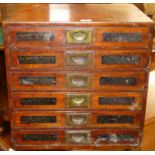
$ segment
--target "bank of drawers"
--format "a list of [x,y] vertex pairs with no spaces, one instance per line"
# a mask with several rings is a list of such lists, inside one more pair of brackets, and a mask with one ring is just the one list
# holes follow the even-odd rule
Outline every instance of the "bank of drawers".
[[149,29],[146,27],[58,27],[45,26],[32,28],[34,26],[8,26],[8,32],[11,37],[8,40],[9,58],[8,63],[10,70],[10,87],[11,97],[10,102],[12,109],[12,113],[13,137],[15,142],[15,146],[21,145],[25,146],[36,145],[48,145],[47,148],[56,146],[79,145],[99,146],[110,145],[125,145],[138,146],[141,138],[141,127],[143,123],[142,117],[143,113],[142,110],[145,104],[145,100],[147,85],[147,73],[146,69],[149,67],[150,57],[150,53],[148,49],[149,44],[148,40],[149,36]]

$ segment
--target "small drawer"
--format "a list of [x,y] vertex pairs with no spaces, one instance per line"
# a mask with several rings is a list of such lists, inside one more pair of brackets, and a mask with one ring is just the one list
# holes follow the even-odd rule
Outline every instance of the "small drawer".
[[92,44],[93,42],[93,31],[90,27],[89,29],[87,28],[73,28],[75,29],[70,29],[66,30],[66,44],[72,45],[77,44]]
[[94,90],[92,91],[105,90],[114,90],[112,91],[121,90],[142,90],[145,88],[145,84],[146,76],[144,71],[126,72],[111,72],[107,71],[101,72],[81,72],[83,71],[75,72],[67,72],[63,71],[59,72],[47,72],[43,71],[41,72],[12,72],[11,77],[12,75],[12,90],[31,90],[29,91],[35,90],[39,91],[44,90],[42,91],[49,90],[61,90],[65,91],[78,90],[83,90],[87,91]]
[[49,111],[41,111],[43,112],[37,111],[14,111],[13,114],[14,126],[17,128],[48,128],[55,127],[53,128],[62,127],[66,127],[71,128],[76,127],[74,128],[94,127],[114,127],[135,128],[139,128],[140,124],[139,120],[140,118],[140,112],[136,111],[132,112],[133,111],[113,111],[93,112],[88,112],[84,111],[76,112],[70,111],[63,112],[57,111],[53,112]]
[[140,48],[138,47],[144,48],[148,48],[149,44],[148,45],[149,32],[149,28],[147,27],[97,27],[95,30],[95,44],[96,46],[113,47],[113,48],[118,47],[133,47]]
[[38,146],[42,145],[43,146],[51,145],[51,147],[58,146],[65,146],[69,144],[74,146],[81,145],[101,146],[112,145],[135,145],[133,146],[139,145],[140,141],[139,131],[138,130],[114,129],[102,129],[98,130],[98,129],[77,130],[71,129],[73,130],[67,130],[54,129],[50,130],[15,130],[14,137],[15,141],[17,145],[33,145],[35,148],[35,145]]
[[141,109],[144,102],[143,96],[146,95],[142,92],[119,92],[121,93],[113,92],[96,93],[86,92],[81,92],[83,93],[77,92],[68,93],[56,92],[13,92],[12,94],[11,103],[13,103],[13,109],[20,109],[24,110],[37,109],[41,109],[50,110],[55,109],[72,110],[76,110],[83,109],[87,110],[98,109],[103,109],[103,110],[107,109],[135,110],[139,110]]
[[42,26],[43,27],[35,26],[36,27],[28,26],[9,26],[8,29],[9,34],[10,32],[9,44],[15,47],[29,47],[33,46],[33,48],[46,47],[60,46],[64,44],[63,33],[64,30],[62,28],[58,27]]
[[64,50],[66,51],[60,50],[37,50],[28,50],[22,49],[18,51],[12,49],[10,52],[10,66],[12,70],[19,69],[33,69],[46,68],[54,70],[61,69],[78,69],[82,70],[89,69],[96,69],[100,68],[107,69],[126,69],[130,68],[133,70],[137,68],[144,68],[148,66],[149,62],[149,52],[146,50]]

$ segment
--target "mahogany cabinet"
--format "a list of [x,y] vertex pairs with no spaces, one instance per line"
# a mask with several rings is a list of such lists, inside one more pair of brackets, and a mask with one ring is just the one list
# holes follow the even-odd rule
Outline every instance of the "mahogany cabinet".
[[149,72],[151,57],[153,29],[153,22],[132,4],[16,4],[12,9],[10,5],[10,12],[7,12],[7,17],[3,24],[5,47],[5,53],[7,77],[8,95],[11,123],[11,138],[13,146],[15,150],[99,150],[130,149],[135,148],[140,146],[142,140],[147,93]]

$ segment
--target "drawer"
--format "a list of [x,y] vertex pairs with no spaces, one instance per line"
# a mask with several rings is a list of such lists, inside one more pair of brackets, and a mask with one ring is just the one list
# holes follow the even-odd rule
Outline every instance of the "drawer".
[[140,110],[141,109],[144,102],[143,97],[145,94],[142,92],[118,92],[120,93],[114,92],[106,92],[98,93],[92,92],[94,93],[88,92],[82,92],[84,93],[74,92],[70,93],[52,92],[13,92],[12,95],[12,99],[11,99],[13,106],[14,109],[28,110],[32,109],[36,110],[37,109],[45,109],[47,110],[51,109],[76,110],[83,109],[87,110],[104,109],[102,110],[109,109],[113,109],[136,110]]
[[10,34],[9,40],[9,44],[14,47],[22,47],[35,48],[44,47],[59,46],[64,44],[64,40],[63,31],[64,31],[63,29],[59,27],[43,26],[26,26],[20,25],[22,26],[9,26],[8,30],[9,36]]
[[137,130],[126,130],[120,129],[122,130],[114,129],[105,129],[99,130],[95,129],[79,130],[62,130],[58,129],[58,130],[53,129],[51,130],[16,130],[15,133],[15,141],[17,145],[54,145],[52,146],[59,145],[69,145],[67,144],[74,145],[92,145],[99,146],[96,144],[105,145],[121,145],[125,144],[132,145],[138,145],[140,139],[139,134]]
[[52,90],[57,91],[55,90],[67,91],[72,90],[83,91],[87,90],[88,91],[93,90],[97,91],[98,90],[106,91],[110,90],[114,91],[119,90],[119,91],[124,90],[142,90],[145,88],[146,76],[144,71],[128,72],[112,72],[108,71],[96,72],[81,72],[83,71],[75,72],[63,72],[65,71],[57,72],[45,72],[41,71],[43,72],[12,72],[11,74],[12,80],[11,81],[12,90],[22,90],[26,91],[26,90],[30,91],[35,90],[39,91]]
[[84,111],[76,112],[72,111],[68,112],[56,111],[15,111],[13,112],[13,116],[14,124],[15,128],[47,128],[56,127],[54,128],[60,127],[71,128],[76,127],[74,128],[93,127],[114,127],[135,128],[139,128],[140,124],[140,112],[138,111],[106,111],[90,112]]
[[57,46],[84,46],[113,47],[111,48],[120,47],[125,47],[148,48],[149,33],[149,29],[146,27],[71,27],[73,28],[67,27],[60,27],[44,26],[40,27],[34,26],[36,27],[28,26],[10,26],[8,30],[10,34],[9,43],[16,47],[26,47],[30,48],[33,44],[33,48]]
[[38,51],[34,50],[30,50],[26,51],[26,50],[15,51],[11,50],[10,53],[10,63],[11,69],[35,69],[39,68],[60,69],[83,69],[88,68],[93,69],[97,68],[118,69],[130,68],[131,67],[133,69],[138,68],[142,68],[147,67],[149,61],[149,57],[148,56],[149,52],[146,50],[89,50],[91,51],[85,50],[65,50],[67,51],[55,50],[50,51],[48,50],[42,50]]
[[129,47],[134,48],[132,47],[140,48],[138,47],[144,48],[148,48],[149,44],[148,45],[149,35],[149,28],[147,27],[97,27],[95,30],[95,40],[96,46],[111,47],[115,48],[116,47]]

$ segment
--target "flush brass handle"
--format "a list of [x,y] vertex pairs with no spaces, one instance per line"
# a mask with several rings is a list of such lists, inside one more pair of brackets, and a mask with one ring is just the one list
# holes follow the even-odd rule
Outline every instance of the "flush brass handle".
[[85,44],[91,44],[93,39],[92,37],[93,35],[91,34],[93,34],[91,29],[77,29],[75,30],[68,30],[66,36],[67,43],[71,44],[75,44],[79,43],[82,44],[80,43]]
[[67,107],[72,108],[81,108],[79,107],[88,108],[91,104],[91,98],[90,94],[67,94],[67,98],[65,99],[67,99],[66,104],[67,102]]
[[82,97],[76,97],[72,98],[72,103],[77,106],[80,106],[85,102],[86,98]]
[[79,143],[86,140],[86,136],[88,135],[82,134],[74,134],[70,136],[72,137],[71,138],[73,142]]
[[71,143],[90,143],[90,132],[88,131],[69,131],[67,132],[66,133],[66,142]]
[[70,88],[90,88],[91,86],[91,76],[92,75],[88,74],[83,75],[85,74],[80,75],[74,74],[67,74],[66,79],[66,86]]
[[72,33],[72,38],[77,41],[81,41],[85,40],[88,34],[88,32],[86,31],[82,31],[78,30],[80,31],[76,31]]
[[87,60],[88,60],[87,57],[83,56],[73,56],[72,55],[71,60],[73,64],[82,65],[86,64]]
[[71,116],[71,120],[73,124],[77,125],[81,125],[85,123],[87,119],[86,116]]
[[89,114],[82,114],[76,113],[78,114],[73,113],[75,114],[67,114],[67,124],[69,125],[76,126],[81,125],[85,125],[89,123]]
[[84,84],[86,83],[86,80],[83,78],[73,78],[71,81],[71,83],[77,87],[81,87],[85,85]]
[[94,52],[90,51],[77,51],[79,52],[71,51],[66,51],[65,54],[65,60],[66,66],[71,67],[84,67],[82,66],[87,67],[91,67],[92,65],[92,60],[93,58],[92,53]]

